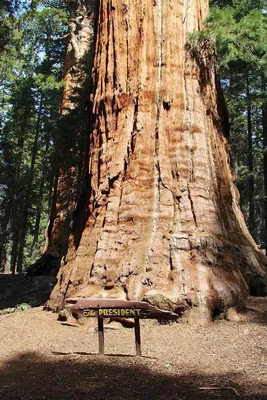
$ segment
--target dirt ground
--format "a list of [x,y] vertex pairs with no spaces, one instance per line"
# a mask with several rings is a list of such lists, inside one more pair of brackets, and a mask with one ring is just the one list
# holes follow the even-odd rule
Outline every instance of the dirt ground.
[[197,324],[177,323],[173,325],[160,325],[155,321],[141,321],[142,357],[135,357],[134,330],[121,327],[117,322],[105,326],[105,356],[98,356],[98,336],[94,319],[91,319],[89,325],[76,327],[57,321],[57,315],[50,312],[42,311],[42,307],[32,308],[22,312],[0,315],[0,398],[7,400],[11,399],[58,400],[107,400],[134,399],[154,400],[243,399],[267,400],[267,299],[250,298],[241,322],[229,322],[222,320],[205,327]]

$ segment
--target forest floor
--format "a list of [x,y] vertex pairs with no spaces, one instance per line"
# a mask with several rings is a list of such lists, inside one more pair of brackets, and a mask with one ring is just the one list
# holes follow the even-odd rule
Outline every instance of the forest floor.
[[79,326],[57,321],[57,315],[43,310],[41,306],[30,308],[24,311],[0,315],[0,399],[45,400],[180,400],[242,399],[267,400],[267,298],[250,298],[239,322],[217,321],[207,326],[198,324],[176,323],[172,325],[161,325],[154,321],[141,320],[142,357],[135,357],[134,333],[133,329],[124,328],[117,322],[105,325],[105,356],[98,356],[98,337],[95,320],[91,318],[87,325]]

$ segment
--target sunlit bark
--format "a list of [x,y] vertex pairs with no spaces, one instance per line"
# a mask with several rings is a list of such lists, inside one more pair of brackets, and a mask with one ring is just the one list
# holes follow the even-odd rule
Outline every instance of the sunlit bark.
[[256,284],[262,292],[266,294],[265,273],[262,266],[265,261],[247,230],[239,205],[238,193],[233,183],[233,176],[229,163],[229,148],[226,136],[227,123],[224,102],[215,71],[215,53],[209,40],[193,46],[188,43],[190,33],[201,29],[208,12],[208,0],[190,0],[182,2],[177,0],[100,0],[98,28],[93,76],[94,80],[92,122],[90,133],[90,146],[88,219],[79,244],[70,238],[67,258],[58,275],[58,281],[48,305],[54,309],[61,308],[65,296],[116,297],[149,301],[161,307],[183,312],[195,305],[208,318],[243,300]]

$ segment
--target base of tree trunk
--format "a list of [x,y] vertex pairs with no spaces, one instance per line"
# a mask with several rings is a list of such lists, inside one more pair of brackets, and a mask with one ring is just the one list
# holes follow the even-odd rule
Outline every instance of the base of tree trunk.
[[70,235],[67,255],[58,275],[58,281],[47,306],[55,311],[62,308],[66,297],[116,298],[147,301],[163,309],[175,311],[182,315],[189,310],[196,310],[208,320],[234,305],[241,304],[250,293],[266,295],[266,258],[261,254],[246,227],[239,205],[239,196],[234,185],[227,139],[228,122],[225,104],[216,73],[216,56],[212,42],[206,39],[192,46],[188,41],[189,34],[201,29],[208,12],[208,1],[178,2],[140,0],[126,4],[123,0],[110,1],[100,0],[97,38],[93,72],[92,115],[89,141],[88,208],[88,219],[80,240],[75,243],[74,234]]
[[84,266],[86,259],[67,265],[60,270],[58,277],[58,282],[47,305],[48,310],[58,311],[63,308],[63,302],[66,297],[113,298],[131,300],[144,300],[162,309],[174,311],[180,315],[193,320],[211,321],[229,308],[235,306],[241,307],[249,294],[253,296],[267,296],[266,275],[262,267],[266,262],[265,256],[260,252],[253,249],[249,246],[239,246],[232,243],[226,243],[208,236],[182,235],[176,239],[176,247],[171,253],[172,263],[162,269],[165,256],[158,262],[158,270],[147,268],[142,274],[139,268],[130,271],[125,268],[123,274],[121,269],[109,271],[107,265],[98,266],[98,273],[82,283],[82,276],[77,271],[84,271]]

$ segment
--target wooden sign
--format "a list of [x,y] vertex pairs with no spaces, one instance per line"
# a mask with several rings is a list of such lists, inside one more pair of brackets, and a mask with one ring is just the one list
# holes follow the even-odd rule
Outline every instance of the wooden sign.
[[103,319],[106,318],[133,318],[135,322],[135,332],[136,354],[141,356],[141,352],[140,319],[174,320],[177,320],[178,315],[169,311],[162,310],[146,302],[111,299],[72,298],[70,298],[65,300],[65,308],[78,317],[98,317],[99,353],[100,354],[104,354],[104,334]]
[[141,315],[142,310],[140,309],[130,309],[110,308],[100,308],[97,310],[92,308],[88,309],[87,308],[82,310],[82,315],[85,317],[93,317],[112,318],[116,317],[139,318],[143,315]]
[[88,317],[115,318],[115,317],[148,319],[169,320],[177,320],[178,315],[169,311],[162,310],[146,302],[111,299],[101,299],[79,298],[70,298],[65,300],[65,308],[72,312],[76,312],[79,316]]

